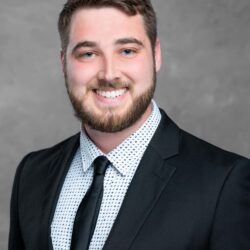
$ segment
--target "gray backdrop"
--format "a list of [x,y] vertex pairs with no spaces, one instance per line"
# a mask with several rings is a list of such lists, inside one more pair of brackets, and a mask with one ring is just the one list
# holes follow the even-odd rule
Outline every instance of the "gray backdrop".
[[[159,34],[161,38],[164,64],[158,78],[158,87],[156,95],[156,100],[181,127],[196,135],[205,139],[225,149],[249,156],[250,152],[250,112],[249,108],[250,102],[250,39],[250,0],[153,0],[158,15],[159,27]],[[1,1],[0,12],[0,138],[1,142],[0,163],[0,249],[6,249],[9,224],[9,203],[11,188],[15,170],[18,163],[24,155],[32,150],[50,146],[79,130],[79,124],[72,114],[72,110],[66,95],[59,59],[59,41],[56,28],[57,16],[65,0],[9,0]]]

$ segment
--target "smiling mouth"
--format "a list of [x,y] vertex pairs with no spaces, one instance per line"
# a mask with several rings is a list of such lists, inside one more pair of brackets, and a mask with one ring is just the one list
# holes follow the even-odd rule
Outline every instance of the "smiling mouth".
[[96,94],[102,97],[110,99],[114,99],[120,96],[121,96],[127,92],[129,90],[126,88],[121,88],[123,89],[105,90],[97,90],[99,89],[95,90],[95,92]]

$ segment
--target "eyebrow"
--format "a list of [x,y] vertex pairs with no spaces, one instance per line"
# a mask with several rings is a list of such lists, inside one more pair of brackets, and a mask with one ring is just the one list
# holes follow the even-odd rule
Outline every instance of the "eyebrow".
[[[140,46],[144,47],[144,44],[139,40],[135,38],[122,38],[117,40],[116,40],[114,44],[117,45],[135,44],[139,45]],[[98,47],[98,44],[96,42],[92,41],[82,41],[84,42],[80,42],[73,48],[72,53],[75,53],[79,48],[86,47],[91,48]]]
[[97,47],[97,43],[92,41],[85,41],[77,43],[77,45],[73,48],[72,53],[76,52],[76,50],[82,47],[89,47],[94,48],[92,47]]
[[136,44],[140,46],[144,47],[144,44],[139,40],[135,38],[120,38],[122,39],[118,39],[115,43],[115,45],[122,45],[129,44],[133,43],[131,44]]

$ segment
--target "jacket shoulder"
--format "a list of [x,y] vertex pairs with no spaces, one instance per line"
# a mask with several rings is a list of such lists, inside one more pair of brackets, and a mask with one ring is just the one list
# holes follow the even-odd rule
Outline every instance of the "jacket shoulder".
[[212,144],[187,132],[183,130],[181,130],[180,135],[180,151],[185,159],[188,161],[197,162],[201,163],[201,162],[205,163],[205,162],[210,165],[218,165],[227,167],[228,165],[232,166],[235,163],[242,160],[244,161],[248,161],[248,159],[242,156],[232,152],[230,152]]
[[32,152],[26,155],[20,163],[18,168],[20,169],[20,168],[24,170],[23,168],[31,170],[33,169],[36,171],[40,168],[44,168],[45,166],[49,166],[51,162],[55,159],[60,155],[63,155],[67,153],[67,152],[71,152],[74,148],[79,146],[79,141],[80,133],[78,133],[62,141],[51,147]]

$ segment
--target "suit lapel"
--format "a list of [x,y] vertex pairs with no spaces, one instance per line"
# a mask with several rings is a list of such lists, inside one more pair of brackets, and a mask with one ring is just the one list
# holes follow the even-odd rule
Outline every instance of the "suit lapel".
[[48,169],[48,173],[46,182],[45,193],[43,204],[43,214],[41,220],[40,248],[42,250],[53,249],[50,234],[50,227],[54,214],[59,195],[65,178],[67,173],[76,151],[79,146],[79,133],[73,137],[67,142],[63,144],[59,150],[58,154],[54,157]]
[[118,249],[122,250],[128,249],[151,211],[159,198],[162,192],[169,182],[175,171],[175,167],[168,164],[168,159],[178,153],[179,137],[179,129],[166,115],[162,110],[162,120],[143,157],[140,163],[133,179],[125,197],[121,208],[109,236],[103,249],[108,250]]

